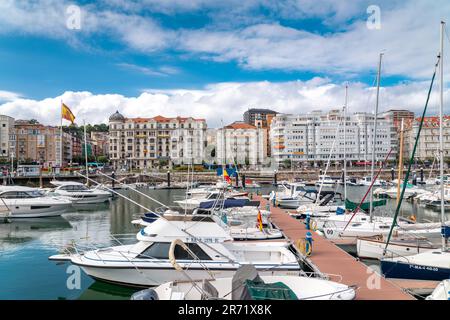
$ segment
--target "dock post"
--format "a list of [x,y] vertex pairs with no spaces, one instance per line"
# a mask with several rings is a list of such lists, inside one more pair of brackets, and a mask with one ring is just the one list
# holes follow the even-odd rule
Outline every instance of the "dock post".
[[424,181],[424,169],[422,166],[420,169],[420,177],[422,184]]
[[112,179],[112,189],[116,188],[115,187],[115,171],[112,171],[111,177]]
[[274,185],[278,185],[277,180],[277,172],[274,172],[274,178],[273,183]]
[[[393,181],[395,177],[395,173],[394,168],[391,168],[391,181]],[[401,177],[400,178],[401,180]]]
[[42,172],[42,168],[40,165],[39,170],[39,183],[41,190],[43,187],[43,181]]
[[170,171],[167,171],[167,185],[169,189],[171,185],[171,182]]
[[246,184],[246,177],[244,173],[242,176],[242,186],[245,190]]
[[237,189],[239,186],[239,175],[236,171],[235,173],[236,176],[235,185]]

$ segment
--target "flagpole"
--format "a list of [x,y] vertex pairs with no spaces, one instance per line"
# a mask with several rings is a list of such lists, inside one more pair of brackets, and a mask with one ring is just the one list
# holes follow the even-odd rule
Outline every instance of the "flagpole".
[[62,173],[63,161],[63,119],[62,108],[63,102],[61,99],[60,110],[61,114],[60,127],[60,173]]

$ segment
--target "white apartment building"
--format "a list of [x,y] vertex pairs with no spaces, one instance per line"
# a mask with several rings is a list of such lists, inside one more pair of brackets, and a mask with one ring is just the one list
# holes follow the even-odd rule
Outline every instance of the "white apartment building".
[[242,122],[235,122],[217,130],[216,141],[216,155],[218,164],[236,164],[249,165],[254,168],[262,165],[265,163],[267,152],[267,130]]
[[13,150],[11,149],[10,140],[10,136],[12,133],[14,129],[14,118],[4,115],[0,115],[0,157],[5,158],[9,158],[11,153]]
[[171,162],[174,164],[201,164],[203,160],[203,155],[206,142],[206,121],[203,119],[197,119],[189,117],[185,118],[183,117],[169,118],[158,116],[151,118],[126,118],[117,111],[109,119],[109,153],[111,161],[116,168],[139,169],[143,169],[157,165],[162,162]]
[[[366,113],[355,113],[346,117],[346,132],[344,145],[344,118],[341,110],[332,110],[328,112],[316,111],[303,115],[279,114],[273,118],[270,132],[272,152],[272,156],[278,163],[288,160],[294,162],[307,162],[327,161],[331,155],[331,160],[339,161],[345,158],[350,161],[370,161],[373,149],[374,121],[374,115]],[[378,116],[375,155],[377,161],[383,161],[392,148],[389,160],[395,160],[397,152],[397,135],[392,118]]]

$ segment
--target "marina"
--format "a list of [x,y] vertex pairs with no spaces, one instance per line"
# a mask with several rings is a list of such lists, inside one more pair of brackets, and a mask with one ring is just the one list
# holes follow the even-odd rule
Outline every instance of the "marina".
[[[145,212],[141,207],[120,197],[103,204],[89,205],[87,207],[70,209],[60,217],[25,219],[15,219],[8,223],[0,223],[1,235],[0,245],[2,252],[0,259],[0,271],[11,274],[10,278],[4,282],[5,290],[2,291],[2,299],[129,299],[136,289],[95,281],[81,271],[80,289],[69,290],[66,285],[68,263],[58,264],[48,261],[48,257],[59,253],[61,249],[74,241],[85,246],[106,246],[116,243],[114,239],[123,237],[122,241],[134,243],[133,236],[140,230],[130,222]],[[387,291],[369,290],[365,282],[372,273],[367,273],[368,267],[351,255],[322,237],[314,234],[313,251],[309,259],[319,273],[335,275],[330,278],[349,285],[357,285],[356,299],[378,299],[382,298],[403,299],[413,299],[412,296],[402,291],[401,287],[381,278],[382,288]],[[286,214],[286,210],[271,206],[271,220],[284,234],[294,242],[299,239],[304,239],[306,232],[304,223]],[[436,211],[427,209],[417,204],[406,202],[402,214],[406,217],[414,214],[419,221],[437,221],[439,217]],[[185,190],[159,190],[141,189],[143,193],[147,194],[162,202],[175,206],[173,199],[183,195]],[[131,190],[120,191],[132,200],[154,209],[161,206]],[[349,187],[349,196],[355,199],[362,196],[366,187]],[[266,187],[258,190],[248,189],[249,193],[269,194],[274,187]],[[267,200],[255,195],[253,199],[261,202],[260,207],[265,210]],[[435,288],[428,284],[425,291],[429,293]],[[30,279],[25,277],[32,269],[34,276]],[[378,265],[372,261],[363,261],[370,265]],[[393,200],[389,200],[388,206],[393,207]],[[46,282],[44,291],[40,286]],[[32,265],[26,262],[32,259]]]
[[[307,312],[365,316],[370,309],[382,313],[381,301],[396,302],[405,312],[433,301],[450,301],[450,131],[448,53],[450,34],[446,21],[450,15],[450,4],[421,1],[336,2],[324,0],[224,2],[216,1],[174,1],[12,0],[0,5],[0,70],[0,300],[9,308],[13,300],[34,301],[43,307],[45,299],[65,308],[62,313],[49,308],[43,312],[61,317],[72,310],[86,312],[80,301],[103,301],[96,311],[126,312],[126,317],[160,314],[196,318],[243,317],[274,318],[292,304],[294,315],[305,317]],[[364,301],[376,302],[378,308],[365,308]],[[307,301],[321,301],[317,309]],[[366,309],[355,313],[354,306]],[[34,307],[22,309],[40,312]]]

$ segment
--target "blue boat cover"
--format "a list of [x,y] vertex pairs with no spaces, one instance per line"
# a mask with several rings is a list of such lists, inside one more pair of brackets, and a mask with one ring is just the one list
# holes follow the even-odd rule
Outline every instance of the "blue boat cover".
[[245,206],[249,203],[249,199],[235,199],[229,198],[231,199],[225,199],[225,201],[221,200],[222,201],[213,200],[201,202],[199,208],[204,209],[209,209],[213,207],[214,206],[220,206],[224,208],[241,207]]

